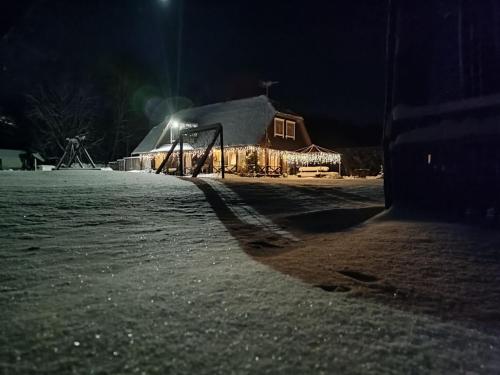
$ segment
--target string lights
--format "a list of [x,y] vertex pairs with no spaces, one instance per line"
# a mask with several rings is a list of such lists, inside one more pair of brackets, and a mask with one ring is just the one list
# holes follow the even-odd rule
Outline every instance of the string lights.
[[[271,149],[267,148],[268,154],[278,154],[278,156],[290,164],[301,166],[313,164],[339,164],[341,161],[341,154],[333,151],[317,147],[316,145],[313,149],[310,145],[308,148],[296,151],[287,151]],[[252,153],[255,152],[265,152],[266,149],[260,146],[250,145],[243,145],[241,146],[236,146],[224,147],[225,153],[238,152]],[[168,151],[152,151],[152,152],[141,154],[142,158],[148,161],[156,157],[166,157]],[[193,157],[199,157],[203,155],[206,149],[204,148],[193,148],[195,149],[185,150],[183,154]],[[220,147],[215,146],[210,152],[210,156],[212,156],[214,151],[220,151]],[[173,154],[177,155],[179,151],[175,150]]]
[[306,153],[290,152],[286,152],[286,160],[290,163],[299,165],[320,164],[336,164],[340,163],[341,159],[341,155],[337,153],[328,153],[322,152]]

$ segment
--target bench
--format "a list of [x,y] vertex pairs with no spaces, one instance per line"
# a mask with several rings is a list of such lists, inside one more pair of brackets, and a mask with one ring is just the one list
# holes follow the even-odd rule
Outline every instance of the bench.
[[299,172],[297,175],[299,178],[304,177],[323,177],[327,176],[329,169],[329,167],[325,166],[316,166],[312,167],[301,167],[299,168]]

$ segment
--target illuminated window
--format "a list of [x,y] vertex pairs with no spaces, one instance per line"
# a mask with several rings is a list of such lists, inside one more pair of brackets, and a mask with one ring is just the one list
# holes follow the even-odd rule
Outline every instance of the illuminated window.
[[286,123],[286,138],[290,138],[295,140],[295,123],[296,122],[287,120]]
[[279,118],[275,118],[274,121],[274,136],[277,137],[284,137],[284,132],[285,122],[284,120]]

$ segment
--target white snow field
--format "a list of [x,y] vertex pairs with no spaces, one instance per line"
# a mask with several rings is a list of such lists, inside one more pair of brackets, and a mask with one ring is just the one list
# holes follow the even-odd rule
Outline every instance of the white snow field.
[[[151,174],[90,171],[62,171],[58,172],[2,172],[0,178],[0,374],[334,374],[429,374],[500,374],[499,338],[494,333],[435,317],[398,309],[372,300],[350,297],[344,293],[329,293],[267,267],[247,255],[219,219],[199,188],[189,181]],[[375,188],[360,187],[364,191],[380,195],[380,184]],[[356,190],[356,181],[341,184]]]

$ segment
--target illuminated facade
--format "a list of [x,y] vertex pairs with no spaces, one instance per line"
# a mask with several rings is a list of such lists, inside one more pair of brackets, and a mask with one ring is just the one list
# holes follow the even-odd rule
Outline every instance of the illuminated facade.
[[[226,172],[243,175],[279,175],[296,173],[299,166],[319,160],[320,155],[306,155],[294,151],[311,145],[311,141],[302,117],[288,110],[279,109],[265,95],[251,98],[231,101],[187,109],[176,113],[154,128],[150,132],[132,153],[133,157],[140,158],[140,169],[156,169],[164,159],[174,140],[178,138],[180,130],[221,123],[224,131],[224,153]],[[185,169],[184,173],[188,174],[199,156],[204,152],[209,141],[210,135],[201,133],[185,138],[183,157]],[[203,170],[207,173],[219,173],[221,153],[219,145],[215,145]],[[178,152],[175,152],[167,168],[174,172],[178,166]],[[340,158],[339,153],[329,156],[324,156],[324,160],[336,160]]]

